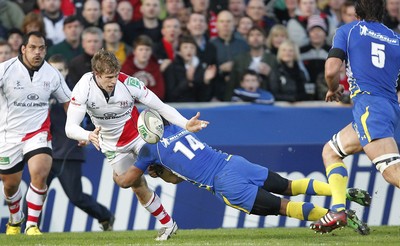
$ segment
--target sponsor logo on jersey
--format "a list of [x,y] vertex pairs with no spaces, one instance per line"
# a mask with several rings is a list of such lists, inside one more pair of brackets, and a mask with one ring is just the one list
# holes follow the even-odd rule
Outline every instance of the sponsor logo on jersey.
[[14,89],[19,90],[24,89],[24,88],[21,84],[21,82],[17,80],[15,85],[14,88]]
[[373,30],[369,29],[364,25],[360,25],[360,35],[363,36],[368,36],[372,38],[377,39],[384,42],[395,45],[399,45],[399,39],[397,38],[393,38],[383,35],[380,33],[378,33]]
[[8,157],[0,157],[0,165],[6,165],[10,164],[10,158]]
[[43,85],[44,90],[49,91],[50,89],[51,82],[49,81],[45,81],[44,80]]
[[189,133],[189,131],[185,130],[183,130],[181,131],[176,134],[166,138],[162,138],[160,141],[163,146],[166,147],[171,144],[171,142],[178,140],[180,138],[185,135]]
[[120,102],[120,106],[121,108],[128,107],[129,106],[129,102],[126,100],[127,101],[122,101]]
[[138,81],[138,79],[133,77],[129,77],[127,83],[126,83],[127,85],[136,87],[140,89],[142,88],[142,84],[139,79]]
[[39,95],[35,94],[36,93],[32,93],[28,95],[27,98],[27,99],[32,100],[38,100],[39,99]]
[[108,112],[103,114],[105,118],[112,118],[116,116],[117,116],[117,114],[113,112]]
[[114,159],[116,156],[116,155],[115,151],[106,151],[105,154],[106,158],[110,161]]

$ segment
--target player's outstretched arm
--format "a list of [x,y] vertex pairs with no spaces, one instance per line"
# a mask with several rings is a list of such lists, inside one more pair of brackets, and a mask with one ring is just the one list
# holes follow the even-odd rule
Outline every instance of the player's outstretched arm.
[[183,179],[174,174],[169,170],[160,165],[150,165],[147,170],[149,175],[154,178],[160,177],[161,178],[166,182],[174,184],[177,184],[185,180],[183,180]]

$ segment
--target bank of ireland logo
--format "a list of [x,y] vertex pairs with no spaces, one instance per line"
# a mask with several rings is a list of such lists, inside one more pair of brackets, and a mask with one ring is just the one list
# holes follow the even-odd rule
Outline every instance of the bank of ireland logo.
[[10,164],[10,158],[8,157],[0,157],[0,165],[6,165]]

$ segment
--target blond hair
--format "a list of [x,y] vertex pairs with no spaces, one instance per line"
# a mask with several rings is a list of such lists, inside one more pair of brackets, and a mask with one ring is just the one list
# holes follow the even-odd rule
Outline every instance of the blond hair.
[[286,38],[289,38],[288,33],[286,26],[285,26],[281,24],[275,24],[271,29],[268,36],[266,40],[266,45],[268,49],[270,49],[274,48],[272,42],[274,37],[280,34],[282,34],[286,36]]
[[285,47],[289,47],[293,48],[294,52],[294,60],[295,62],[299,61],[300,57],[300,53],[298,45],[296,43],[289,39],[288,39],[283,42],[282,43],[278,49],[277,57],[278,63],[280,63],[282,62],[281,57],[282,59],[282,49]]
[[91,60],[91,64],[93,72],[100,74],[111,74],[120,72],[121,66],[118,60],[115,55],[111,52],[104,49],[100,49],[99,51],[95,53],[95,54]]

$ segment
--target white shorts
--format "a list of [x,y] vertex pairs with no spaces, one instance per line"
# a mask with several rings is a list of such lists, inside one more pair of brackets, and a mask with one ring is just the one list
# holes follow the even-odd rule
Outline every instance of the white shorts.
[[106,157],[107,161],[118,175],[120,175],[126,172],[136,161],[138,155],[141,148],[145,143],[145,141],[141,138],[139,137],[135,139],[135,140],[128,144],[124,146],[120,147],[118,147],[116,151],[105,151],[104,153]]
[[51,148],[51,141],[48,141],[48,132],[44,131],[37,134],[31,138],[19,143],[10,143],[0,142],[0,170],[7,170],[12,168],[22,161],[23,161],[24,155],[34,150],[42,148]]

